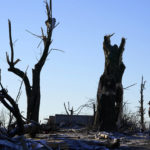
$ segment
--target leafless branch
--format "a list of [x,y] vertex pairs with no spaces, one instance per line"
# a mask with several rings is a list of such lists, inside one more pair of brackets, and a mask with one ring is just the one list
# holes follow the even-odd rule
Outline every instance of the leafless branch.
[[8,20],[9,28],[9,38],[10,42],[11,54],[11,63],[13,63],[14,58],[14,54],[13,45],[11,31],[11,24],[10,20]]
[[64,102],[64,107],[67,114],[68,116],[69,114],[66,107],[65,103]]
[[[1,88],[0,95],[0,100],[5,107],[14,115],[17,121],[17,123],[19,130],[18,128],[18,133],[19,135],[23,135],[24,133],[23,121],[22,120],[19,108],[18,107],[18,106],[13,98],[8,94],[7,90],[4,89],[1,82],[0,83]],[[13,134],[12,136],[14,136]]]
[[27,32],[36,37],[42,39],[42,36],[37,35],[26,29],[26,33]]
[[[25,76],[24,76],[21,82],[18,93],[16,97],[16,101],[15,99],[16,103],[18,103],[19,97],[20,99],[21,89],[23,84],[24,78]],[[26,75],[27,71],[29,67],[28,65],[25,71],[25,74],[23,75]]]
[[122,89],[124,89],[125,90],[131,87],[136,85],[138,83],[134,83],[134,84],[128,86]]

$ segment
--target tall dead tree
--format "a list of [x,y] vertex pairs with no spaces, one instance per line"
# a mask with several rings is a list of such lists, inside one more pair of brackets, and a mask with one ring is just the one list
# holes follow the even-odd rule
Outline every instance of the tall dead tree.
[[122,40],[120,46],[114,45],[112,47],[110,39],[110,37],[114,34],[110,35],[104,36],[103,48],[105,57],[105,67],[103,75],[100,78],[97,94],[97,110],[95,118],[94,125],[97,129],[102,130],[108,131],[112,131],[117,129],[117,123],[120,119],[122,114],[123,92],[122,82],[122,78],[125,68],[125,66],[122,61],[122,57],[124,50],[125,42],[125,38],[122,38]]
[[44,46],[42,54],[38,62],[37,62],[32,70],[32,84],[31,84],[27,75],[25,72],[16,67],[16,65],[20,60],[21,59],[14,60],[14,51],[12,38],[11,31],[11,24],[10,20],[8,21],[9,27],[9,37],[11,53],[11,57],[10,58],[7,52],[6,54],[7,62],[9,66],[8,71],[12,72],[21,78],[24,82],[26,92],[27,100],[27,119],[29,120],[33,120],[37,122],[39,121],[39,117],[40,101],[41,96],[40,91],[40,74],[43,67],[49,54],[52,50],[52,49],[50,50],[49,48],[52,42],[51,37],[52,37],[52,33],[53,29],[57,26],[55,25],[56,21],[55,18],[52,17],[52,1],[50,0],[50,4],[48,5],[47,1],[46,4],[47,16],[47,20],[45,22],[47,31],[45,35],[42,27],[41,30],[41,36],[40,36],[33,34],[41,39],[42,39]]
[[145,127],[144,117],[145,113],[144,102],[144,96],[143,92],[145,88],[145,83],[147,82],[143,80],[143,76],[142,75],[140,90],[140,97],[139,104],[140,102],[139,111],[140,120],[141,130],[144,131]]

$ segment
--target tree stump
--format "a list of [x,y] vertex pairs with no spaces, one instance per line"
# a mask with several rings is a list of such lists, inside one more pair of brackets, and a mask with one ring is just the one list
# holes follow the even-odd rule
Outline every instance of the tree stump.
[[123,38],[119,47],[116,44],[112,46],[110,41],[110,37],[114,34],[110,35],[104,36],[103,48],[105,57],[105,66],[103,75],[100,78],[97,94],[97,110],[95,118],[94,125],[97,129],[101,130],[109,131],[113,131],[117,130],[117,122],[119,122],[121,118],[122,114],[123,91],[122,82],[122,78],[125,68],[125,66],[122,61],[122,55],[124,50],[125,42],[125,38]]

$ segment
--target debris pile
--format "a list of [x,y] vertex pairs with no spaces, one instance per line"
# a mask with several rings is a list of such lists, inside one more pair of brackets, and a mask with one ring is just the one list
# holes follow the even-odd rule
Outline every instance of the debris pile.
[[52,150],[51,147],[50,147],[47,145],[45,140],[38,140],[28,139],[24,136],[19,136],[12,138],[11,138],[4,136],[0,135],[0,149],[3,150],[45,150],[49,149],[47,150]]

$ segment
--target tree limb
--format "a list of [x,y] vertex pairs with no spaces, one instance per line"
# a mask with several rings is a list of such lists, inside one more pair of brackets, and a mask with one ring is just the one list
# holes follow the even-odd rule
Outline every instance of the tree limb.
[[136,85],[138,83],[134,83],[134,84],[128,86],[122,89],[124,89],[125,90],[131,87]]
[[12,72],[17,75],[21,78],[22,78],[25,84],[26,92],[29,93],[30,96],[31,92],[31,88],[29,80],[26,74],[27,73],[25,73],[19,69],[17,68],[11,67],[7,70],[11,72]]
[[[20,111],[18,107],[18,106],[15,101],[7,92],[3,87],[1,83],[0,83],[2,90],[0,92],[0,100],[7,109],[12,112],[16,119],[17,120],[18,130],[17,134],[22,135],[24,134],[24,128],[22,119]],[[5,101],[7,100],[10,104],[9,104]],[[13,136],[15,135],[10,135]]]
[[52,42],[51,39],[53,30],[55,26],[56,19],[54,18],[52,18],[52,4],[51,0],[50,1],[50,7],[46,1],[47,18],[48,18],[45,23],[46,23],[47,33],[47,34],[45,37],[42,27],[41,29],[44,45],[44,49],[42,55],[40,59],[37,63],[36,65],[35,63],[35,70],[40,70],[37,72],[40,72],[42,68],[45,63],[47,57],[49,53],[49,48]]
[[67,114],[68,116],[69,114],[66,107],[65,103],[64,102],[64,107]]
[[13,45],[11,31],[11,24],[10,20],[8,20],[9,28],[9,38],[10,42],[11,54],[11,64],[13,64],[14,58],[14,54]]

